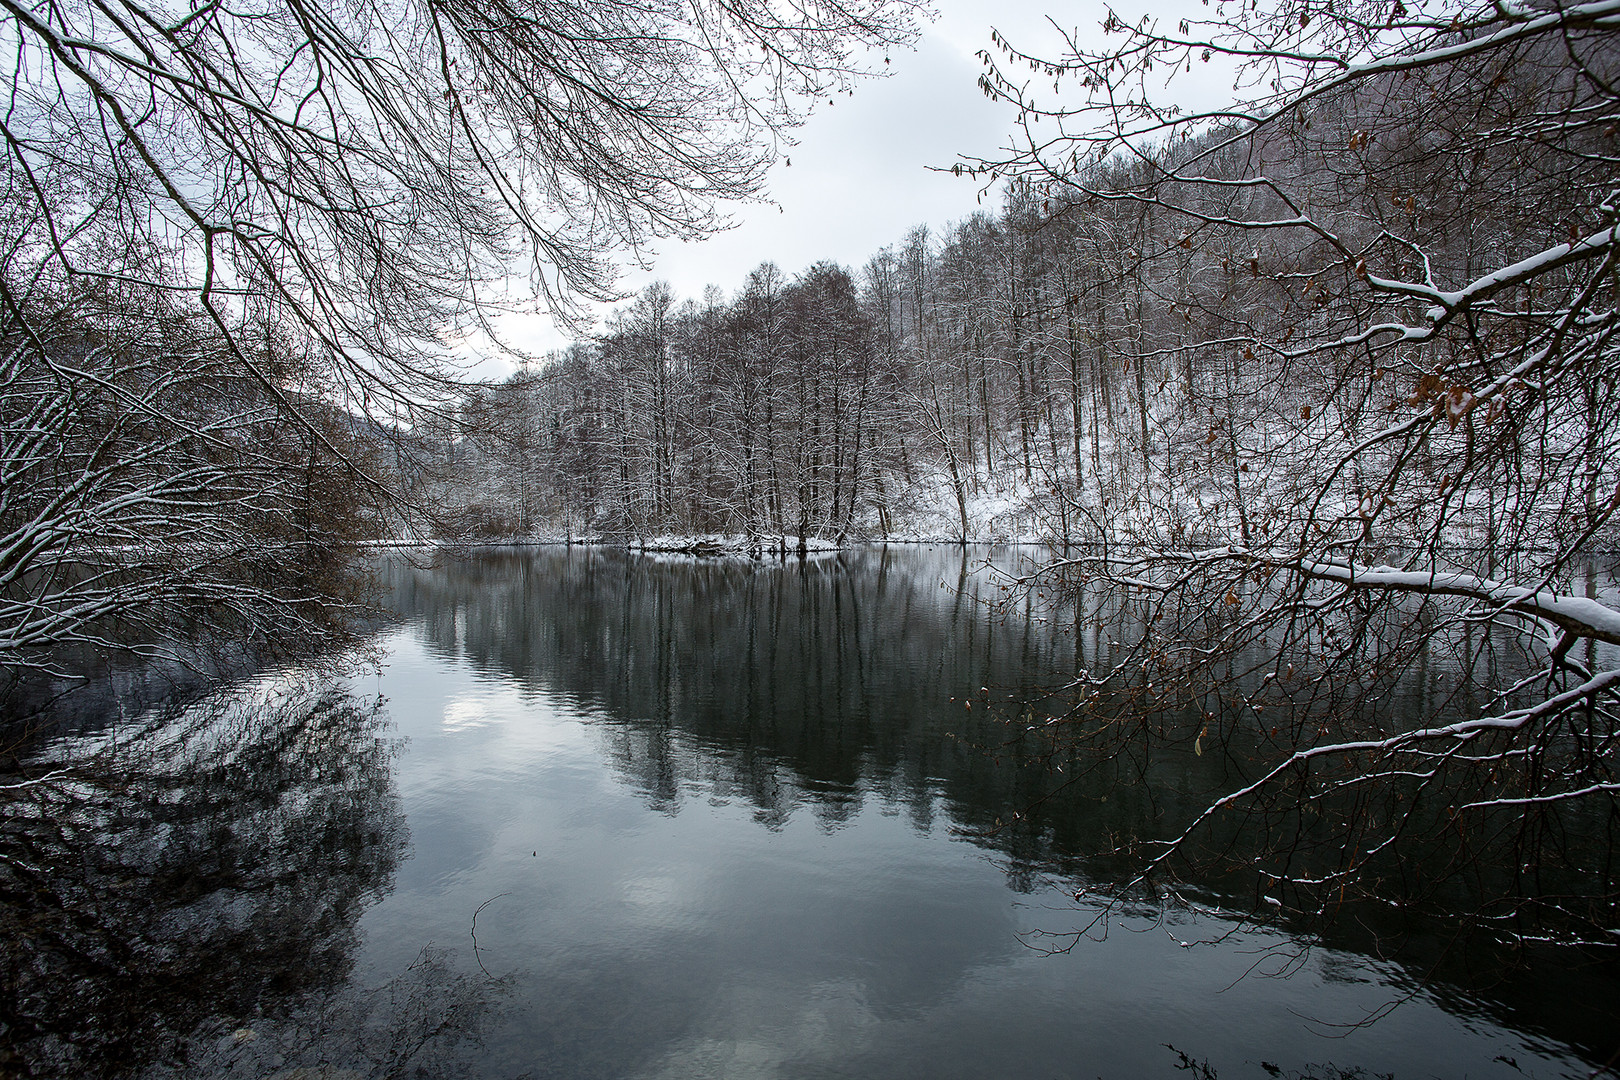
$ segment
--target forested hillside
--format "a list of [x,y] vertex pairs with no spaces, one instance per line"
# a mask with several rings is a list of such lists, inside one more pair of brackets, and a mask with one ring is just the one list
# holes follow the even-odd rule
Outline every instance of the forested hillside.
[[1208,475],[1204,424],[1189,445],[1186,412],[1193,396],[1208,398],[1221,374],[1193,357],[1182,311],[1165,305],[1160,274],[1186,276],[1188,259],[1144,266],[1140,256],[1166,227],[1156,216],[1039,195],[1031,184],[1016,181],[1006,188],[1001,212],[975,214],[936,237],[922,225],[854,270],[822,262],[791,279],[765,261],[729,297],[713,286],[701,300],[677,298],[657,282],[617,313],[601,336],[467,397],[467,437],[453,451],[465,511],[453,527],[492,535],[559,534],[622,537],[674,532],[717,532],[850,539],[906,537],[1096,539],[1105,531],[1103,505],[1149,475]]
[[1563,257],[1453,317],[1427,315],[1434,298],[1595,229],[1620,142],[1612,125],[1579,124],[1553,138],[1528,121],[1559,77],[1531,57],[1504,69],[1407,76],[1327,93],[1282,122],[1243,134],[1230,125],[1075,167],[1040,160],[978,165],[982,183],[1002,172],[999,213],[979,213],[935,235],[920,225],[856,270],[821,262],[793,279],[765,261],[728,295],[712,285],[703,298],[679,298],[655,283],[618,311],[600,336],[466,396],[464,437],[445,450],[449,535],[622,537],[713,532],[850,539],[911,537],[1119,542],[1135,539],[1260,541],[1300,527],[1299,495],[1329,458],[1404,420],[1423,428],[1413,439],[1341,468],[1327,495],[1332,509],[1388,543],[1430,537],[1460,547],[1491,547],[1529,527],[1593,541],[1615,486],[1614,372],[1597,368],[1535,394],[1514,368],[1564,312],[1548,292],[1580,288],[1583,259]]
[[[1611,847],[1616,815],[1620,621],[1596,559],[1615,548],[1620,495],[1620,4],[1289,3],[1214,5],[1201,21],[1105,20],[1102,39],[1070,35],[1056,55],[1032,56],[997,36],[979,85],[1017,116],[1007,153],[955,167],[1001,200],[997,210],[877,252],[858,272],[821,265],[788,282],[767,263],[737,293],[681,302],[653,286],[592,343],[467,399],[449,495],[463,507],[455,534],[579,533],[616,538],[699,531],[820,537],[1046,538],[1061,555],[1009,587],[1078,629],[1110,604],[1137,621],[1068,684],[1069,711],[1040,728],[1107,761],[1147,762],[1162,747],[1223,754],[1233,778],[1178,838],[1132,847],[1141,872],[1115,895],[1163,898],[1164,881],[1202,872],[1189,849],[1236,826],[1264,837],[1254,901],[1323,916],[1395,874],[1415,898],[1463,887],[1473,918],[1520,942],[1613,943],[1614,870],[1577,854],[1577,836]],[[1166,81],[1213,60],[1236,72],[1237,103],[1190,110],[1163,102]],[[1415,720],[1391,711],[1403,689],[1433,684],[1440,657],[1459,677]],[[1401,861],[1409,835],[1439,844],[1418,866]],[[1475,888],[1481,866],[1513,867],[1504,884]]]

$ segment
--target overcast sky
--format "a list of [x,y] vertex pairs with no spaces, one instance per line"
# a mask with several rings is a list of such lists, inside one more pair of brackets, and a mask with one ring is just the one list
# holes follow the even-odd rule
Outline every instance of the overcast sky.
[[[649,270],[627,269],[621,284],[632,291],[657,278],[668,281],[678,299],[700,298],[706,285],[715,283],[728,298],[741,287],[749,271],[765,260],[774,261],[790,278],[821,259],[832,260],[858,272],[868,258],[886,245],[897,244],[913,225],[926,224],[936,231],[976,210],[979,184],[970,179],[929,171],[928,166],[947,167],[963,154],[991,154],[1006,143],[1015,121],[1012,109],[984,98],[976,83],[983,66],[974,53],[989,46],[992,26],[1018,47],[1037,53],[1059,51],[1048,15],[1086,40],[1101,41],[1104,0],[935,0],[940,18],[923,26],[917,49],[892,51],[889,77],[864,81],[833,104],[821,103],[769,175],[768,194],[775,202],[734,207],[735,228],[696,243],[662,245]],[[539,317],[503,321],[503,329],[517,347],[534,354],[565,345],[568,339]],[[479,374],[503,375],[511,366],[497,361],[479,366]],[[1197,5],[1171,0],[1160,16]],[[1115,2],[1122,15],[1132,14],[1137,4]]]
[[[823,103],[795,136],[798,142],[770,172],[770,195],[778,205],[740,207],[738,227],[702,242],[668,247],[650,275],[634,274],[626,282],[666,278],[678,296],[698,296],[711,281],[730,294],[757,263],[769,257],[791,276],[824,258],[857,268],[885,245],[899,241],[914,224],[942,225],[974,211],[978,186],[973,180],[929,171],[928,166],[947,167],[962,153],[990,153],[1005,143],[1014,121],[1011,108],[988,101],[976,85],[983,64],[973,54],[989,46],[993,24],[1016,42],[1051,39],[1041,0],[939,0],[940,19],[924,26],[916,51],[892,51],[889,77],[865,81],[831,104]],[[1083,22],[1099,23],[1105,10],[1100,2],[1070,3],[1053,3]]]

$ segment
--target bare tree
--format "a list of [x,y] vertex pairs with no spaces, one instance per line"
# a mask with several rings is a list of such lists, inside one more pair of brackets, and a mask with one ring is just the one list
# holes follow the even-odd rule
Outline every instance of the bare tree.
[[[353,540],[375,532],[381,508],[353,492],[352,473],[371,464],[363,422],[327,403],[298,399],[298,415],[290,414],[166,296],[101,282],[54,311],[30,312],[29,342],[14,340],[0,364],[0,658],[12,672],[69,673],[85,652],[113,647],[153,651],[180,637],[205,650],[212,635],[276,648],[296,636],[306,647],[333,640],[364,584],[341,555]],[[285,370],[295,366],[290,352],[253,355]]]
[[[264,450],[265,425],[291,425],[305,444],[301,458],[387,500],[390,477],[327,429],[330,410],[400,426],[454,383],[454,349],[510,297],[536,296],[564,319],[578,315],[580,302],[612,296],[613,255],[659,236],[697,236],[722,224],[721,204],[754,195],[783,135],[813,101],[862,73],[861,50],[910,40],[915,0],[703,0],[683,5],[544,0],[519,3],[428,0],[329,5],[280,0],[249,7],[108,0],[0,0],[9,76],[0,128],[6,159],[0,178],[0,389],[7,506],[0,506],[0,665],[74,637],[106,644],[98,619],[161,595],[191,592],[202,615],[216,602],[246,608],[274,594],[259,577],[208,573],[210,554],[242,514],[258,513],[288,461]],[[199,418],[178,403],[201,368],[237,388],[223,412]],[[175,531],[192,554],[180,559],[158,521],[192,513]],[[148,516],[138,536],[120,523],[134,500]],[[91,445],[85,426],[113,429],[119,438]]]
[[[1079,686],[1069,730],[1111,752],[1161,738],[1230,754],[1237,779],[1179,834],[1141,849],[1141,883],[1247,823],[1260,846],[1254,895],[1323,915],[1378,881],[1419,895],[1443,886],[1469,889],[1479,916],[1513,937],[1612,942],[1613,829],[1619,813],[1620,611],[1600,598],[1589,559],[1613,538],[1620,501],[1616,267],[1620,257],[1620,5],[1312,3],[1218,4],[1214,20],[1164,27],[1107,16],[1108,46],[1093,50],[1071,35],[1061,56],[1034,57],[997,40],[982,86],[1019,109],[1021,135],[1005,158],[964,162],[961,171],[1026,177],[1062,214],[1082,218],[1140,208],[1165,224],[1141,236],[1134,272],[1184,328],[1177,337],[1145,338],[1140,362],[1185,364],[1185,377],[1160,404],[1208,424],[1202,479],[1169,483],[1176,447],[1163,448],[1116,519],[1127,540],[1106,554],[1063,559],[1030,581],[1134,611],[1140,636],[1117,646]],[[1153,81],[1214,60],[1235,66],[1248,100],[1204,112],[1158,104]],[[1077,87],[1048,104],[1030,87]],[[1421,865],[1402,859],[1416,842],[1431,843]],[[1201,453],[1181,442],[1179,466],[1196,465]],[[1117,723],[1146,709],[1163,723]]]

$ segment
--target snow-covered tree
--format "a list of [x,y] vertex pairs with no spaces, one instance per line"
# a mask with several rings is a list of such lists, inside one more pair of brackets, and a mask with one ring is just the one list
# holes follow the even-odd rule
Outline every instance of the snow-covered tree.
[[[1020,134],[1006,158],[964,162],[963,171],[1017,176],[1044,197],[1051,216],[1089,222],[1149,214],[1157,226],[1133,238],[1117,287],[1142,290],[1139,365],[1184,372],[1156,404],[1176,416],[1184,436],[1145,461],[1113,519],[1123,541],[1103,554],[1065,559],[1027,584],[1109,594],[1140,614],[1140,631],[1079,685],[1069,730],[1111,751],[1158,735],[1120,716],[1181,705],[1167,737],[1230,755],[1235,779],[1179,839],[1143,851],[1143,878],[1167,874],[1205,838],[1248,823],[1262,845],[1255,895],[1323,913],[1374,879],[1404,881],[1411,893],[1466,881],[1482,917],[1525,939],[1548,935],[1613,943],[1612,907],[1620,886],[1610,862],[1582,853],[1610,849],[1620,801],[1620,610],[1599,595],[1592,559],[1614,536],[1620,501],[1620,294],[1620,3],[1273,2],[1216,4],[1206,22],[1105,21],[1102,48],[1071,36],[1060,55],[1034,57],[997,38],[981,86],[1019,108]],[[1165,83],[1211,62],[1238,72],[1239,103],[1192,111],[1160,103]],[[1422,867],[1402,862],[1408,842],[1433,841]],[[1417,693],[1418,709],[1396,713],[1392,698]],[[1487,859],[1501,874],[1468,876]]]
[[[4,0],[0,7],[8,70],[0,196],[0,630],[0,667],[9,672],[66,642],[113,643],[106,615],[135,611],[190,638],[173,601],[205,624],[221,609],[238,614],[219,628],[251,639],[292,610],[259,545],[236,543],[243,517],[283,515],[302,461],[365,495],[325,503],[386,502],[398,495],[395,470],[380,471],[332,428],[334,414],[370,416],[369,435],[406,427],[455,395],[457,345],[490,327],[504,296],[570,317],[583,301],[612,297],[614,255],[658,237],[696,237],[721,225],[723,201],[756,194],[781,138],[813,102],[862,74],[864,49],[909,40],[918,6],[911,0],[633,2],[401,0],[322,5],[276,0],[241,5],[129,0]],[[295,462],[265,448],[283,426],[304,449]],[[292,587],[290,599],[324,605],[330,579]]]

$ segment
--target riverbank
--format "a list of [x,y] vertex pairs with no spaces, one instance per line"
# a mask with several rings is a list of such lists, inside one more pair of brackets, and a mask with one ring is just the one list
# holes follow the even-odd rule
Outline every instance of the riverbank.
[[841,541],[823,538],[773,534],[758,536],[735,534],[661,534],[643,537],[565,536],[538,534],[534,535],[469,539],[437,538],[429,540],[397,539],[364,542],[361,547],[376,550],[397,550],[419,548],[458,550],[510,548],[593,546],[651,554],[666,554],[704,557],[784,558],[790,556],[819,556],[874,546],[923,546],[927,545],[1045,547],[1045,543],[1034,539],[990,541],[971,539],[965,543],[954,537],[918,535],[894,536],[883,539],[853,536]]

